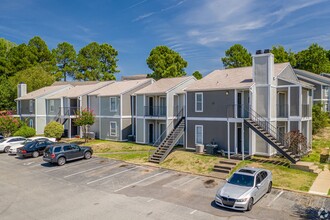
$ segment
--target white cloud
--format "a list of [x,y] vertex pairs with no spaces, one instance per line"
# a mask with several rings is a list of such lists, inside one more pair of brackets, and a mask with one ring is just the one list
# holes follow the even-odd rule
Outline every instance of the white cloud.
[[142,20],[151,16],[155,14],[155,12],[149,12],[151,13],[147,13],[137,17],[138,18],[136,18],[131,21],[136,22]]

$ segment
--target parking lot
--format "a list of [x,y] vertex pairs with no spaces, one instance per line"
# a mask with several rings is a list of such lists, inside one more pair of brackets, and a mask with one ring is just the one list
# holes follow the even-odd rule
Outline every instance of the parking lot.
[[89,160],[80,160],[68,163],[61,167],[43,162],[42,157],[36,158],[19,159],[5,154],[0,154],[0,219],[7,219],[99,219],[223,219],[240,219],[244,217],[248,219],[299,219],[303,218],[318,219],[319,209],[323,208],[330,210],[330,198],[321,197],[275,189],[269,194],[264,196],[253,208],[251,212],[239,212],[216,207],[213,202],[214,196],[218,188],[224,184],[223,180],[193,175],[152,167],[134,165],[119,161],[95,157]]

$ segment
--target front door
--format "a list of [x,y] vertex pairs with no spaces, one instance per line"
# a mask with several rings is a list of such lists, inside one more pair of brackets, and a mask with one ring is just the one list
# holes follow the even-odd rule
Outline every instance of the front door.
[[150,123],[149,126],[149,143],[154,143],[154,124]]
[[242,129],[243,128],[239,127],[237,129],[237,152],[238,154],[242,154]]

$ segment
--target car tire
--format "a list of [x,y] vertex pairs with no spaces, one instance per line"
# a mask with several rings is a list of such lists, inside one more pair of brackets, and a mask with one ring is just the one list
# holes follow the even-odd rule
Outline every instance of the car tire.
[[270,193],[272,189],[272,182],[270,182],[268,186],[267,194],[268,193]]
[[39,152],[38,151],[34,151],[32,154],[33,159],[34,158],[37,158],[39,156]]
[[64,157],[60,157],[59,159],[58,157],[57,163],[59,166],[63,166],[66,162],[66,159]]
[[253,206],[253,198],[250,198],[248,202],[247,211],[251,211]]
[[4,152],[7,153],[8,153],[8,152],[10,148],[10,146],[8,146],[4,148]]
[[89,159],[93,156],[92,155],[90,151],[86,151],[88,152],[85,152],[84,157],[85,159]]

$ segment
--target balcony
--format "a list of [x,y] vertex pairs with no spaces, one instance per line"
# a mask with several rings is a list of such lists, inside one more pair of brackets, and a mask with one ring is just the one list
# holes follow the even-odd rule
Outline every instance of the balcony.
[[246,105],[242,105],[236,104],[238,105],[231,105],[227,106],[227,117],[230,118],[247,118],[249,117],[249,113],[248,106]]
[[302,107],[302,117],[311,117],[311,114],[312,112],[309,104],[303,104]]
[[288,105],[286,104],[277,104],[277,118],[288,118]]
[[77,107],[61,107],[62,111],[64,116],[72,116],[76,115],[76,112],[80,109]]
[[167,107],[165,106],[145,106],[145,114],[143,115],[147,116],[162,117],[166,117],[166,113]]

